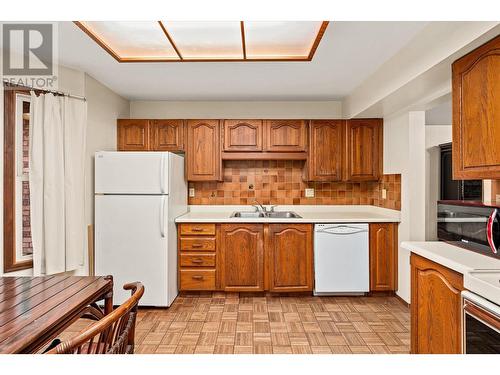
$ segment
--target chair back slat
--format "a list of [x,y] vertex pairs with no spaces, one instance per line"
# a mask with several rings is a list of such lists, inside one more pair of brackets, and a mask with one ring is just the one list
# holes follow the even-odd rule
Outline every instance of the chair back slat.
[[144,292],[144,286],[139,282],[124,285],[124,290],[131,290],[131,297],[117,308],[74,338],[65,342],[62,342],[46,353],[51,354],[132,354],[134,349],[135,326],[137,313],[138,303]]

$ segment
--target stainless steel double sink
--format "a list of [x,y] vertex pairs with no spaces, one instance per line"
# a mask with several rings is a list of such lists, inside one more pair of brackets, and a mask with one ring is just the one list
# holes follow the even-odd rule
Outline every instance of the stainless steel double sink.
[[230,217],[239,218],[301,218],[301,216],[294,212],[290,211],[279,211],[271,212],[251,211],[237,211],[232,213]]

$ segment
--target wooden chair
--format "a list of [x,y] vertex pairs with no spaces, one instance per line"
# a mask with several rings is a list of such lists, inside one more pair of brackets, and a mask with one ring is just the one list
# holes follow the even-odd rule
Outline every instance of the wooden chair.
[[60,343],[56,346],[48,351],[47,354],[133,354],[134,350],[134,343],[135,325],[138,306],[138,303],[144,292],[144,286],[139,282],[124,285],[124,290],[131,290],[131,297],[125,302],[117,308],[74,338]]

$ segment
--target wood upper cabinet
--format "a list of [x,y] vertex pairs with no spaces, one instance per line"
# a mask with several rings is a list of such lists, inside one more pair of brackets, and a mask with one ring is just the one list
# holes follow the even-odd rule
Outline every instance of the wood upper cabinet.
[[306,180],[311,181],[340,181],[343,177],[343,169],[345,150],[344,144],[345,124],[345,120],[312,120],[309,126],[309,155],[306,167]]
[[219,120],[187,120],[187,138],[186,157],[187,181],[215,181],[220,179],[221,175],[220,134]]
[[148,151],[150,147],[150,143],[149,120],[137,119],[117,119],[117,149],[120,151]]
[[458,354],[462,352],[462,319],[461,292],[463,288],[463,279],[462,275],[443,266],[412,253],[411,258],[411,353],[418,354]]
[[263,120],[224,120],[224,151],[262,151],[263,129]]
[[151,144],[151,151],[180,151],[184,149],[184,120],[151,120],[150,124]]
[[220,228],[221,232],[220,248],[221,260],[220,266],[221,284],[222,289],[226,291],[260,291],[264,290],[264,232],[262,224],[222,224]]
[[397,239],[398,235],[397,230],[398,223],[372,223],[369,227],[370,279],[370,291],[395,291],[397,288],[397,249],[398,243]]
[[346,122],[346,146],[347,150],[346,171],[346,180],[351,181],[362,181],[377,180],[382,176],[383,154],[383,148],[382,144],[383,136],[383,119],[353,119]]
[[266,120],[264,128],[265,134],[265,151],[274,152],[305,152],[307,147],[307,142],[306,121],[302,120]]
[[270,291],[279,292],[289,292],[312,291],[313,287],[312,240],[312,225],[308,224],[270,224],[267,237],[267,243],[268,281],[268,287]]
[[459,59],[452,64],[453,136],[453,179],[500,179],[500,39],[500,35]]

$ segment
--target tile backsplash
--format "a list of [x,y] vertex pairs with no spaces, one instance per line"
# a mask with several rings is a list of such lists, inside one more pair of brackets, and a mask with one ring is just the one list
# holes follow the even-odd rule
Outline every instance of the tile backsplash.
[[[187,198],[190,205],[243,205],[252,204],[255,199],[263,204],[294,205],[370,205],[399,210],[401,209],[401,174],[384,175],[380,181],[372,182],[303,182],[302,177],[304,161],[224,161],[224,182],[190,182],[189,187],[195,189],[195,196]],[[314,198],[305,198],[305,188],[314,188]],[[386,191],[386,199],[382,199],[382,191],[385,187]]]

